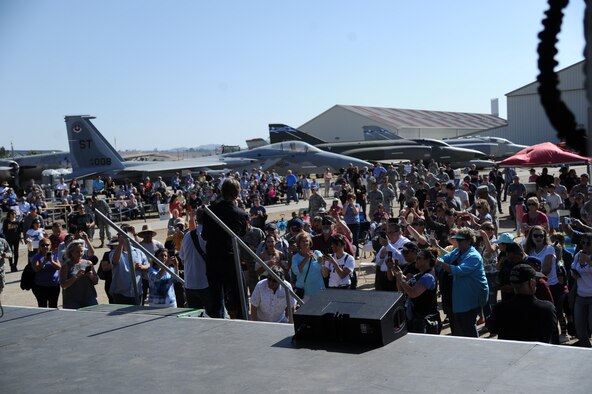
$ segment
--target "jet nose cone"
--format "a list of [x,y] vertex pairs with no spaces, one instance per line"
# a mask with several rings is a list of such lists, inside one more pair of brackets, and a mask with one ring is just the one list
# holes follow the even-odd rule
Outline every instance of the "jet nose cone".
[[329,167],[335,170],[342,168],[347,168],[350,164],[357,167],[361,168],[367,166],[371,166],[371,164],[363,160],[359,159],[349,156],[326,152],[321,153],[323,162],[325,167]]
[[352,162],[352,163],[354,166],[362,168],[362,167],[371,166],[371,163],[367,162],[363,160],[354,158]]
[[478,159],[487,158],[488,156],[488,155],[481,151],[473,149],[465,149],[468,151],[474,155],[475,155],[475,158]]
[[468,160],[486,158],[487,156],[485,153],[474,149],[472,149],[456,147],[457,148],[453,148],[456,150],[456,155],[457,155],[462,158]]

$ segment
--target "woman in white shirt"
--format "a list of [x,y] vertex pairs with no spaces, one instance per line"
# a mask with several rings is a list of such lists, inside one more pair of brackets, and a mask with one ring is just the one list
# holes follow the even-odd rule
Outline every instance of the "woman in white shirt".
[[559,281],[557,274],[557,260],[555,248],[551,244],[549,237],[548,231],[545,227],[538,225],[530,227],[524,246],[524,250],[529,256],[537,258],[541,261],[541,271],[547,278],[547,282],[549,286],[558,316],[562,310],[562,306],[565,294],[563,293],[564,287]]
[[31,223],[31,228],[26,230],[25,237],[26,242],[28,245],[29,250],[28,257],[30,263],[31,258],[37,254],[39,250],[39,244],[41,240],[47,237],[45,230],[41,225],[41,221],[36,218]]
[[350,275],[355,268],[355,261],[354,257],[344,251],[344,249],[346,242],[343,236],[339,234],[337,234],[330,237],[330,244],[333,251],[332,255],[323,255],[323,261],[322,274],[324,278],[329,278],[328,285],[329,288],[349,289],[351,285],[351,279]]
[[580,243],[582,249],[574,256],[574,260],[571,266],[571,274],[576,278],[577,286],[577,290],[574,309],[574,322],[578,338],[577,346],[586,347],[591,347],[589,331],[592,327],[592,236],[585,236]]

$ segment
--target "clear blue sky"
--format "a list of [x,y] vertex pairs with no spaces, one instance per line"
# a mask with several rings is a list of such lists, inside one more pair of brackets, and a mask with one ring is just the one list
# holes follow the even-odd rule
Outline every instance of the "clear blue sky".
[[[490,98],[499,97],[502,118],[506,113],[504,94],[536,80],[537,38],[546,5],[544,0],[448,1],[334,1],[156,1],[0,0],[0,145],[22,149],[68,149],[63,115],[88,114],[96,116],[95,124],[111,142],[116,136],[118,149],[162,149],[216,143],[244,145],[245,139],[268,136],[267,124],[277,122],[299,126],[336,104],[490,113]],[[573,1],[568,6],[559,45],[559,69],[583,59],[583,1]]]

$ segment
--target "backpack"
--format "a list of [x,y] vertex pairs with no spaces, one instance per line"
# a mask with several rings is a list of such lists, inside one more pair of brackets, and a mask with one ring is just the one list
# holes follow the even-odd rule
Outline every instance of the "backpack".
[[23,270],[21,275],[20,286],[22,290],[31,290],[34,284],[35,277],[35,273],[32,268],[31,264],[27,264]]

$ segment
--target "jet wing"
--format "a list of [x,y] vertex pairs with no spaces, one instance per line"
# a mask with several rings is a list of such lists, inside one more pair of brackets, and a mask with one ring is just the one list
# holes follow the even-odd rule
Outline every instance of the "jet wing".
[[191,169],[192,170],[209,169],[228,166],[228,162],[217,156],[210,157],[206,157],[175,161],[165,161],[161,162],[157,161],[151,162],[124,162],[125,167],[121,172],[166,172],[170,171]]
[[122,162],[125,166],[122,170],[106,171],[102,168],[98,167],[86,168],[69,174],[66,179],[91,177],[98,174],[111,175],[119,177],[126,174],[133,175],[158,172],[167,173],[189,169],[193,171],[217,169],[217,168],[224,169],[229,165],[226,161],[212,157],[199,158],[175,161],[135,162]]

